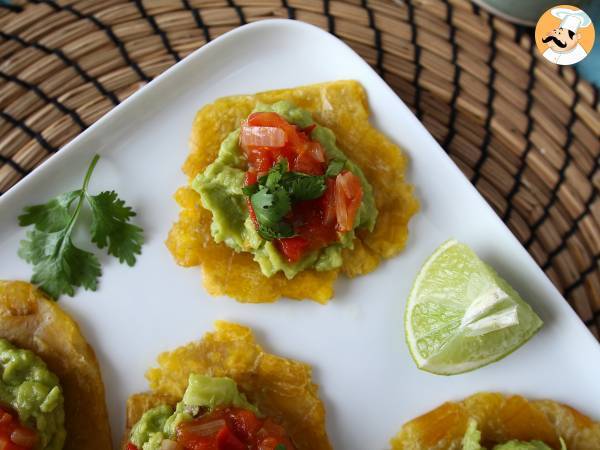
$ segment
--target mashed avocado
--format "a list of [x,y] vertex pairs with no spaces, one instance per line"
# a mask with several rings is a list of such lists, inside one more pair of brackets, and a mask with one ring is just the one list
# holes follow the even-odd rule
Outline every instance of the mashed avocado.
[[64,400],[57,376],[50,372],[44,362],[31,351],[19,349],[4,339],[0,339],[0,402],[10,406],[17,412],[21,423],[37,430],[40,442],[36,448],[40,450],[61,450],[64,444],[66,433],[64,426]]
[[[258,234],[249,216],[245,198],[242,192],[246,160],[238,144],[240,130],[236,129],[222,142],[217,159],[193,180],[192,186],[201,196],[203,206],[212,212],[211,233],[216,242],[223,242],[237,252],[247,251],[253,254],[264,275],[271,276],[281,270],[289,280],[303,270],[312,267],[319,271],[325,271],[339,268],[342,264],[342,249],[353,247],[354,230],[342,234],[339,241],[320,250],[311,252],[295,263],[290,263],[282,256],[273,243],[265,240]],[[317,124],[311,133],[311,139],[320,142],[329,158],[344,161],[344,168],[351,171],[360,179],[363,190],[363,198],[354,223],[354,229],[363,228],[373,231],[378,212],[376,207],[372,188],[360,168],[346,157],[344,153],[337,147],[334,132]],[[303,128],[315,124],[310,113],[286,101],[281,101],[270,105],[260,104],[255,108],[255,112],[275,112],[283,117],[289,122]]]
[[[485,450],[485,447],[481,446],[480,442],[481,438],[481,433],[477,427],[477,423],[474,419],[470,419],[462,443],[462,450]],[[502,444],[495,445],[492,450],[551,450],[553,449],[544,443],[544,442],[536,440],[528,442],[515,440],[510,441]],[[563,440],[561,438],[561,450],[567,450],[566,446]]]
[[154,408],[147,411],[133,428],[129,440],[141,450],[159,450],[163,439],[175,437],[177,425],[182,422],[190,420],[199,412],[200,408],[207,408],[209,411],[221,406],[234,406],[252,411],[255,415],[260,415],[256,407],[248,402],[244,394],[240,393],[234,380],[226,377],[213,377],[195,374],[190,374],[188,385],[181,402],[178,403],[175,410],[169,406],[163,405]]

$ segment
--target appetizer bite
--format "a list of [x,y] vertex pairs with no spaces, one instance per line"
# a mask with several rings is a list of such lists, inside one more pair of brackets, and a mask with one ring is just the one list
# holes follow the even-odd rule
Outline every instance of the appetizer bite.
[[325,428],[325,411],[317,392],[318,388],[311,380],[311,368],[303,363],[266,353],[256,344],[250,328],[231,323],[217,322],[215,332],[207,333],[202,340],[160,355],[158,359],[159,367],[150,369],[147,374],[152,392],[132,395],[127,402],[127,430],[123,447],[127,450],[196,450],[200,449],[221,450],[322,450],[331,449]]
[[106,450],[112,448],[111,437],[100,370],[93,351],[82,335],[76,323],[41,291],[28,283],[15,281],[0,281],[0,449],[9,450]]
[[478,393],[458,402],[448,402],[429,412],[406,423],[399,432],[391,441],[393,450],[435,450],[452,449],[475,450],[550,450],[554,449],[587,450],[600,449],[600,425],[571,407],[549,400],[529,400],[517,395],[507,396],[497,393]]
[[183,168],[190,181],[190,186],[179,189],[175,197],[182,208],[179,219],[169,234],[167,245],[178,263],[184,266],[202,265],[206,290],[213,295],[228,295],[242,302],[271,302],[282,296],[325,302],[333,296],[333,284],[340,271],[349,276],[357,276],[374,270],[382,259],[392,257],[402,250],[406,242],[408,221],[418,208],[411,186],[404,182],[405,158],[399,149],[369,124],[366,96],[359,82],[341,81],[245,96],[229,97],[218,100],[199,111],[194,122],[191,140],[191,152]]

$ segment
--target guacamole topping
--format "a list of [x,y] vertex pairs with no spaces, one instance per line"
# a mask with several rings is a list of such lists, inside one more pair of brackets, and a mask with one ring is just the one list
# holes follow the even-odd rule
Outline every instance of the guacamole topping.
[[[254,213],[258,205],[277,197],[282,191],[278,185],[276,190],[266,181],[266,171],[260,171],[252,182],[255,188],[253,194],[260,190],[263,195],[251,196],[244,188],[248,186],[249,160],[240,143],[240,134],[244,126],[231,132],[222,143],[217,158],[193,180],[192,186],[200,195],[203,206],[212,212],[211,234],[216,242],[225,244],[238,252],[250,252],[266,277],[282,271],[289,280],[308,267],[323,271],[339,268],[342,264],[342,249],[352,248],[356,229],[361,228],[372,231],[376,223],[378,211],[376,207],[372,188],[360,168],[345,156],[336,144],[336,138],[331,130],[314,122],[310,113],[285,100],[272,104],[258,104],[253,113],[275,113],[288,123],[283,125],[297,130],[300,137],[310,144],[316,143],[325,154],[321,172],[306,173],[302,170],[294,169],[291,164],[279,165],[283,158],[272,162],[268,174],[278,171],[277,181],[291,174],[306,181],[319,181],[321,185],[320,197],[309,197],[315,205],[333,194],[336,177],[345,177],[359,186],[360,194],[360,204],[350,208],[353,219],[351,226],[333,228],[333,237],[329,236],[322,245],[317,247],[304,245],[300,253],[290,225],[282,223],[289,228],[284,230],[291,239],[270,239],[261,228],[261,217]],[[278,225],[277,231],[282,232],[281,221]],[[314,180],[307,180],[309,174]],[[314,233],[306,233],[309,237]]]
[[[481,433],[478,429],[476,420],[471,418],[468,423],[468,426],[462,441],[462,450],[486,450],[486,448],[480,445],[481,437]],[[516,440],[512,440],[505,443],[495,445],[491,450],[553,450],[548,445],[541,441],[535,440],[528,442]],[[567,450],[567,447],[561,437],[561,450]]]
[[255,414],[260,415],[256,407],[248,402],[244,394],[240,393],[234,380],[227,377],[213,377],[196,374],[190,374],[188,385],[181,402],[178,403],[175,409],[167,405],[162,405],[149,410],[145,413],[132,429],[129,441],[140,450],[159,450],[164,439],[175,438],[178,425],[184,422],[193,420],[202,410],[212,411],[219,407],[230,406],[247,410]]
[[0,339],[0,403],[11,407],[18,415],[19,421],[24,425],[36,431],[38,436],[37,450],[62,450],[66,435],[64,424],[64,400],[58,377],[49,371],[45,363],[31,351],[17,348],[5,339]]

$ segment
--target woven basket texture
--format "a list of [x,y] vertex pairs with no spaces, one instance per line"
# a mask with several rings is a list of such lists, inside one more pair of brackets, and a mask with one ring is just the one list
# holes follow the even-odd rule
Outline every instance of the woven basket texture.
[[600,115],[597,91],[571,68],[552,65],[539,56],[530,31],[493,17],[467,0],[416,0],[400,2],[381,0],[324,1],[320,0],[16,0],[7,6],[0,6],[0,193],[4,192],[70,140],[150,80],[205,43],[242,24],[277,17],[288,17],[316,25],[340,37],[370,63],[413,111],[529,251],[596,337],[600,337]]

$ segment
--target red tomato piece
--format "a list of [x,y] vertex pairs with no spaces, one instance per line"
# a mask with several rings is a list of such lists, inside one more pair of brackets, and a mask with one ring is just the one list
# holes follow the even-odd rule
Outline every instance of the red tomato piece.
[[[284,428],[270,419],[260,419],[253,412],[236,408],[220,408],[210,413],[188,422],[184,422],[178,425],[176,441],[185,450],[257,450],[261,449],[268,450],[274,449],[277,444],[284,444],[287,450],[296,450],[287,436]],[[136,450],[138,449],[128,447],[127,450]]]
[[217,434],[226,424],[223,410],[218,410],[210,414],[208,414],[194,420],[180,423],[177,428],[176,433],[176,440],[179,444],[183,445],[186,450],[217,450],[216,441]]
[[138,449],[133,443],[129,442],[127,445],[126,450],[138,450]]
[[253,413],[250,411],[241,409],[230,413],[228,420],[228,424],[236,436],[237,436],[247,441],[253,439],[255,435],[262,426],[262,421]]
[[293,133],[292,132],[296,133],[296,128],[292,125],[287,122],[283,117],[278,114],[274,112],[257,112],[249,115],[246,123],[250,126],[275,127],[284,130],[288,136]]
[[296,158],[296,153],[294,149],[289,146],[287,146],[280,149],[277,149],[274,153],[276,162],[277,161],[279,161],[282,157],[286,159],[288,163],[288,167],[291,169]]
[[16,444],[17,448],[24,448],[29,449],[34,448],[38,441],[38,436],[36,432],[28,428],[18,425],[12,432],[10,435],[10,439],[12,443]]
[[4,409],[0,407],[0,450],[29,450],[34,448],[38,440],[37,432],[26,427],[20,424],[19,419],[11,411]]
[[4,436],[0,436],[0,450],[20,450],[23,448],[21,447],[16,445],[11,442],[9,438]]
[[217,450],[247,450],[247,446],[237,437],[233,434],[229,427],[225,426],[218,433],[216,437]]
[[263,148],[251,148],[247,154],[248,159],[249,167],[258,173],[265,173],[273,166],[275,162],[274,153],[272,150]]
[[336,215],[339,231],[346,232],[352,230],[356,216],[362,200],[363,193],[360,179],[350,171],[345,171],[337,175],[335,185],[335,193]]
[[262,428],[259,433],[260,434],[260,438],[257,443],[257,450],[275,450],[276,446],[280,444],[284,445],[287,450],[295,450],[295,447],[287,437],[284,428],[270,419],[266,419]]
[[293,236],[295,237],[277,239],[276,243],[279,249],[289,262],[294,263],[301,259],[302,257],[310,247],[310,241],[302,236]]
[[309,248],[306,250],[316,250],[325,246],[337,240],[337,234],[335,228],[335,221],[329,224],[325,224],[322,218],[323,214],[322,207],[322,199],[300,202],[295,206],[293,223],[295,231],[309,242]]
[[244,186],[249,186],[255,184],[257,181],[257,175],[256,171],[252,170],[250,170],[245,173],[244,184]]
[[335,179],[328,177],[326,181],[326,190],[324,194],[321,198],[322,218],[324,225],[335,225],[336,221],[335,189]]
[[324,160],[320,162],[315,155],[315,150],[305,150],[298,155],[292,165],[291,171],[299,172],[311,175],[321,175],[325,173],[325,164]]

